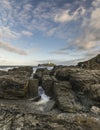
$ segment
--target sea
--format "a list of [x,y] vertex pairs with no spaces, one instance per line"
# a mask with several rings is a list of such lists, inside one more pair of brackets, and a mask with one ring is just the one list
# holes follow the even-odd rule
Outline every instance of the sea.
[[[25,67],[23,66],[0,66],[0,70],[2,71],[6,71],[6,72],[11,69],[21,67]],[[53,69],[53,67],[40,66],[31,66],[29,67],[33,67],[33,73],[35,73],[38,68],[47,68],[49,70]]]

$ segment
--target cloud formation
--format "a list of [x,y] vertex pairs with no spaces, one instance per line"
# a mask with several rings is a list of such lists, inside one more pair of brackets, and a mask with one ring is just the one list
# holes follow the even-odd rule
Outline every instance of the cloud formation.
[[[61,0],[54,0],[48,1],[42,0],[44,1],[38,0],[39,1],[33,0],[22,0],[19,2],[16,0],[1,0],[0,3],[0,38],[2,42],[0,44],[0,48],[17,54],[25,55],[28,53],[22,49],[13,47],[15,43],[17,47],[21,43],[20,47],[23,48],[27,48],[31,50],[31,48],[35,48],[34,46],[38,46],[34,43],[35,40],[35,42],[39,41],[39,36],[40,38],[40,43],[44,42],[44,38],[48,39],[46,44],[50,45],[49,44],[49,38],[53,39],[54,40],[51,40],[52,45],[51,43],[52,49],[55,43],[56,45],[50,54],[51,56],[51,53],[56,56],[67,55],[71,53],[76,54],[77,52],[78,56],[81,53],[85,55],[87,53],[92,52],[94,53],[96,49],[100,50],[99,44],[100,44],[100,13],[100,0],[82,0],[84,1],[76,0],[69,0],[65,2]],[[57,39],[59,41],[64,41],[59,46],[54,39]],[[49,52],[51,51],[50,46],[47,49],[45,46],[43,50]],[[39,45],[38,43],[39,47],[43,47],[42,45],[46,45],[44,44]],[[4,41],[9,41],[9,43],[5,43]],[[31,46],[30,43],[32,43],[33,44]]]
[[100,12],[99,14],[100,10],[100,1],[98,0],[96,0],[92,2],[92,7],[90,8],[84,9],[84,7],[81,7],[81,14],[80,11],[80,7],[76,10],[77,11],[72,14],[74,15],[69,15],[67,11],[65,14],[59,14],[62,16],[60,17],[55,21],[59,20],[57,21],[60,22],[67,22],[72,21],[76,19],[77,20],[81,18],[82,20],[79,26],[81,27],[79,27],[80,31],[80,35],[79,33],[73,40],[72,38],[70,42],[66,44],[66,46],[61,48],[61,49],[56,50],[52,53],[59,54],[68,54],[67,51],[71,49],[75,52],[76,51],[85,51],[87,53],[88,51],[92,51],[96,49],[98,47],[99,51],[100,49],[100,45],[99,47],[100,41]]
[[27,52],[16,47],[8,43],[5,43],[0,41],[0,48],[5,50],[11,52],[21,55],[27,55]]
[[0,26],[0,38],[6,38],[11,39],[15,39],[19,37],[19,34],[13,31],[8,27]]
[[65,22],[69,22],[73,20],[77,20],[80,14],[80,16],[83,16],[85,13],[85,8],[83,7],[79,7],[76,11],[71,14],[70,15],[70,10],[69,9],[65,10],[65,9],[58,12],[59,13],[55,15],[54,20],[56,22],[64,23]]
[[33,34],[31,32],[27,31],[22,31],[22,34],[26,36],[32,36]]
[[99,40],[100,43],[100,15],[99,11],[100,13],[100,8],[98,6],[98,2],[100,5],[100,1],[98,0],[96,0],[94,5],[94,2],[92,3],[93,7],[91,10],[92,11],[88,10],[87,11],[88,14],[88,11],[90,11],[90,16],[89,18],[87,17],[84,18],[82,24],[82,29],[85,31],[79,36],[81,37],[77,38],[75,42],[77,43],[75,44],[79,46],[77,47],[81,47],[81,48],[89,50],[94,48],[99,45],[97,45]]

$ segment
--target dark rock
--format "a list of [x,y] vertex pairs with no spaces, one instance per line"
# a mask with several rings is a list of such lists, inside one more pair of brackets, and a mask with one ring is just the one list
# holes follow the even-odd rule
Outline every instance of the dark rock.
[[39,81],[41,81],[44,74],[45,75],[49,75],[50,71],[46,68],[38,68],[35,73],[34,76],[34,78],[39,79]]
[[79,71],[79,68],[74,68],[66,67],[62,67],[64,68],[59,68],[59,70],[57,70],[55,77],[59,80],[66,81],[67,79],[67,82],[70,78],[70,75],[73,73],[75,73]]
[[45,91],[45,92],[47,95],[52,97],[53,95],[53,87],[54,81],[55,79],[48,75],[43,75],[42,80],[42,85]]
[[92,86],[91,84],[90,91],[90,97],[95,100],[100,101],[100,84],[93,84]]
[[0,97],[3,98],[11,99],[15,99],[19,97],[20,98],[25,96],[25,94],[24,87],[27,82],[28,81],[25,81],[23,82],[17,79],[18,80],[11,78],[13,77],[9,77],[5,76],[3,77],[4,76],[0,77]]
[[0,76],[7,75],[8,75],[8,72],[4,71],[0,71]]
[[27,89],[28,93],[29,98],[30,97],[34,97],[38,96],[38,79],[30,79],[28,85],[28,91]]
[[83,92],[83,93],[88,95],[89,96],[93,99],[97,99],[98,100],[100,95],[99,90],[100,92],[100,84],[99,86],[100,82],[100,71],[96,70],[89,70],[91,71],[87,70],[80,70],[79,72],[75,73],[70,76],[70,82],[72,86],[74,91],[79,91]]
[[8,74],[10,75],[14,75],[14,77],[16,77],[20,75],[20,79],[22,75],[22,78],[27,77],[29,78],[33,72],[33,68],[31,67],[18,67],[20,68],[15,68],[8,70]]
[[64,67],[61,65],[57,65],[59,66],[54,66],[50,73],[50,75],[54,75],[55,76],[58,71]]
[[74,112],[82,110],[82,107],[78,101],[77,97],[76,97],[74,92],[71,90],[71,86],[69,82],[65,81],[61,81],[59,82],[54,84],[54,90],[55,100],[57,101],[57,105],[59,109],[65,112]]
[[[31,67],[26,67],[22,68],[22,67],[20,68],[16,68],[12,70],[9,70],[9,71],[5,73],[6,72],[2,72],[0,71],[1,72],[0,79],[0,98],[12,99],[23,98],[27,95],[28,89],[27,90],[28,86],[28,82],[30,75],[31,71]],[[26,68],[27,70],[24,69]]]
[[87,69],[100,70],[100,54],[97,55],[97,56],[87,61],[82,62],[78,63],[78,65],[76,66]]
[[23,67],[25,66],[21,67],[19,67],[7,70],[9,71],[7,72],[12,72],[13,71],[15,72],[18,71],[16,72],[23,71],[27,72],[31,74],[33,71],[33,67],[27,66]]

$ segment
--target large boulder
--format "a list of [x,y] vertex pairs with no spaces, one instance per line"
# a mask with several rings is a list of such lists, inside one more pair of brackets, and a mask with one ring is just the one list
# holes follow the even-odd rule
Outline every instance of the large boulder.
[[73,68],[67,67],[61,67],[63,68],[59,68],[57,71],[56,69],[55,76],[58,80],[65,81],[70,79],[70,75],[79,71],[81,69],[77,68]]
[[25,97],[27,94],[28,90],[26,89],[28,85],[28,81],[32,72],[32,70],[31,72],[32,67],[22,67],[24,68],[20,67],[22,68],[17,68],[10,70],[7,72],[1,72],[0,70],[0,98],[15,99]]
[[[92,106],[96,105],[96,106],[100,105],[100,71],[98,70],[90,70],[82,69],[75,67],[76,68],[70,67],[61,67],[55,71],[55,75],[58,80],[63,81],[69,81],[72,87],[72,91],[76,94],[76,96],[79,100],[79,101],[82,105],[84,110],[89,111],[91,107]],[[65,93],[67,94],[66,91]]]
[[70,75],[70,82],[72,86],[74,91],[82,92],[86,95],[88,95],[91,99],[98,100],[100,99],[100,71],[98,70],[81,70],[78,72]]
[[27,83],[27,80],[21,81],[17,78],[16,80],[14,77],[8,76],[0,76],[0,98],[15,99],[20,98],[25,96],[24,86],[25,87]]
[[43,75],[42,80],[42,85],[45,91],[45,92],[47,95],[52,97],[53,95],[53,87],[54,83],[56,80],[53,76],[47,75]]
[[54,91],[55,99],[57,103],[58,108],[64,112],[74,112],[82,110],[82,107],[78,101],[77,97],[76,97],[74,92],[72,91],[72,87],[69,82],[65,81],[59,81],[61,82],[54,83]]

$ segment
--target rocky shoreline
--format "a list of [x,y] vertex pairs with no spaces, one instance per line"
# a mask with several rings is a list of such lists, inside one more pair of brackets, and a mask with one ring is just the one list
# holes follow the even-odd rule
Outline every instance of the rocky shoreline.
[[[31,75],[33,72],[33,68],[31,67],[21,67],[10,70],[8,72],[0,71],[0,130],[49,130],[47,129],[54,130],[99,130],[100,128],[100,69],[88,69],[77,66],[76,67],[60,66],[56,66],[51,70],[46,69],[48,68],[43,68],[37,69],[32,79]],[[40,98],[38,96],[38,86],[41,85],[45,91],[46,94],[52,98],[48,101],[49,102],[43,104],[39,103]]]

